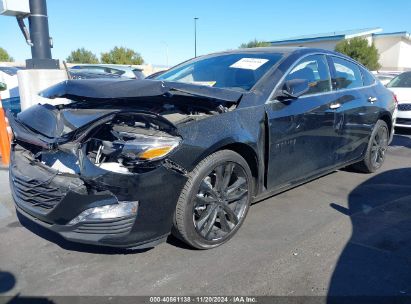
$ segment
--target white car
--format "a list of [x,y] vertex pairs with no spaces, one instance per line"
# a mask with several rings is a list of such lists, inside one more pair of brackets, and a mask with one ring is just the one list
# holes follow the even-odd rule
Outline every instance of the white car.
[[377,73],[379,74],[375,74],[375,76],[383,85],[387,85],[396,75],[388,74]]
[[405,72],[399,75],[392,80],[387,84],[387,88],[391,90],[395,95],[398,101],[398,110],[396,122],[395,126],[398,127],[411,128],[411,71],[409,72]]
[[5,66],[0,66],[0,82],[7,84],[7,89],[1,92],[0,94],[2,102],[2,107],[15,113],[20,112],[20,99],[18,83],[17,72],[20,68]]

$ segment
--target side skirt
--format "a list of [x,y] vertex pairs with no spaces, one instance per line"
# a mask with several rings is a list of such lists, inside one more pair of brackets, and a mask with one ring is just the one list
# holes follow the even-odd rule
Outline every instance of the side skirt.
[[336,167],[327,168],[315,174],[287,184],[286,185],[282,185],[266,192],[264,192],[254,197],[252,201],[252,204],[259,202],[268,198],[279,194],[307,183],[329,174],[341,169],[362,161],[364,156],[356,160],[345,163]]

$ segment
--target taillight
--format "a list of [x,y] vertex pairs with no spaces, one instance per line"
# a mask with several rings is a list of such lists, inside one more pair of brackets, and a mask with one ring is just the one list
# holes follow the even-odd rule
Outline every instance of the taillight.
[[393,95],[396,107],[398,106],[398,100],[397,95],[393,93]]

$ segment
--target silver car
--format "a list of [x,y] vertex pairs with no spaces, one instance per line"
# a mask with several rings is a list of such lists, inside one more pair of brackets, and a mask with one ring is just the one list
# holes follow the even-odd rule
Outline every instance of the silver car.
[[77,65],[72,67],[71,70],[77,72],[86,72],[90,74],[105,75],[110,75],[114,77],[117,77],[133,79],[144,79],[145,77],[141,69],[131,66],[127,65],[93,64],[83,64]]

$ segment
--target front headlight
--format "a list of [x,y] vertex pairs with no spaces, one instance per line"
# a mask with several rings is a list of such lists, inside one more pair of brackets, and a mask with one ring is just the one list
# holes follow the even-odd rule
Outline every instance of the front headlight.
[[[123,144],[122,149],[121,155],[131,160],[151,161],[160,159],[166,156],[178,146],[181,140],[180,138],[176,137],[163,137],[149,136],[137,134],[128,134],[132,139],[127,141]],[[124,133],[121,135],[124,136]]]
[[104,129],[98,136],[90,139],[87,144],[86,151],[88,158],[97,166],[105,170],[122,174],[132,174],[138,171],[142,167],[146,168],[150,167],[153,161],[155,166],[157,161],[163,159],[175,149],[178,147],[182,139],[164,132],[158,131],[153,135],[142,134],[131,132]]
[[130,216],[135,216],[137,213],[138,205],[138,201],[131,201],[129,202],[120,202],[117,204],[109,205],[87,209],[75,218],[69,222],[69,225],[74,225],[80,222],[88,221],[93,220],[100,220],[120,218]]

